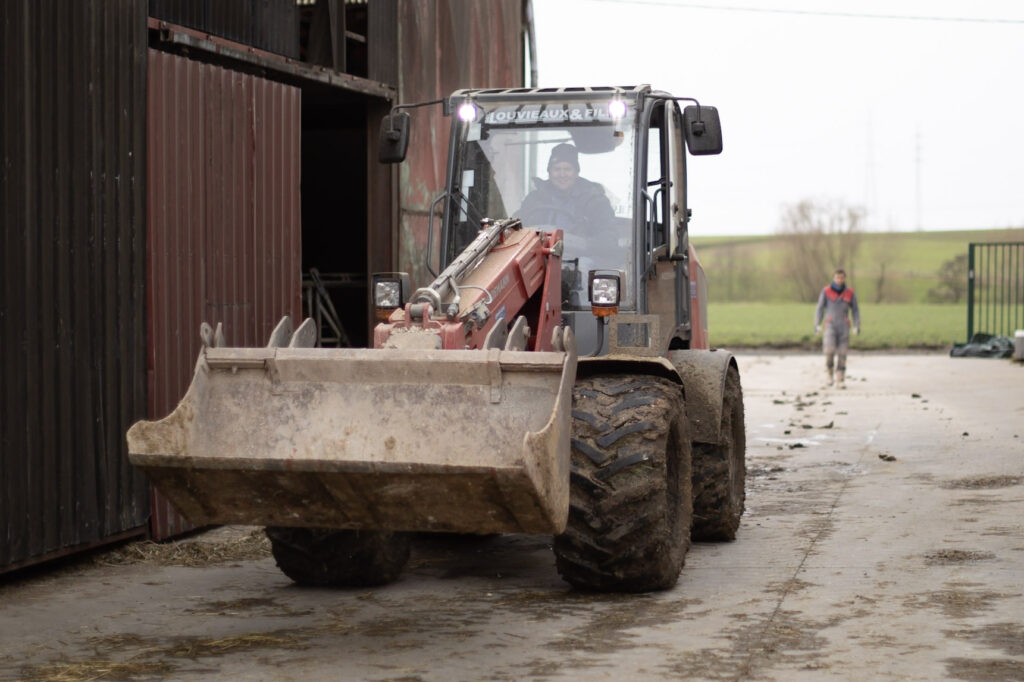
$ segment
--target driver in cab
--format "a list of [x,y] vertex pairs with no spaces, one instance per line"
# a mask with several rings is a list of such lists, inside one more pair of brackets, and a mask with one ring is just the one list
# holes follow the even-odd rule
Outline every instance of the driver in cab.
[[527,195],[515,217],[521,218],[526,226],[544,226],[573,231],[585,231],[589,227],[607,227],[614,218],[613,209],[601,185],[581,177],[577,148],[571,144],[561,143],[553,148],[547,167],[549,180],[534,179],[535,189]]

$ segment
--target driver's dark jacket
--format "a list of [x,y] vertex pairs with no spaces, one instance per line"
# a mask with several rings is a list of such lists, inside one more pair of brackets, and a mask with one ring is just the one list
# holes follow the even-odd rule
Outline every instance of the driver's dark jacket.
[[522,219],[527,227],[540,225],[564,229],[583,228],[594,226],[604,227],[609,225],[614,217],[614,213],[601,185],[583,178],[577,178],[576,182],[565,192],[558,191],[550,180],[534,179],[536,189],[526,196],[516,216]]

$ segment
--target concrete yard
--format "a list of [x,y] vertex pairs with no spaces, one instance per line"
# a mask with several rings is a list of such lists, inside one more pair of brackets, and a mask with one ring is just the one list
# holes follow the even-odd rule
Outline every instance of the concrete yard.
[[[299,589],[277,570],[263,543],[249,537],[249,529],[219,529],[167,548],[130,547],[0,579],[0,680],[156,679],[195,680],[728,680],[1024,680],[1024,366],[1007,360],[953,359],[941,354],[856,354],[851,357],[847,389],[825,388],[819,355],[742,353],[738,356],[746,400],[748,481],[747,510],[735,543],[694,545],[675,590],[646,595],[596,595],[573,592],[556,575],[549,537],[441,538],[419,540],[409,568],[398,582],[382,588],[347,590]],[[230,547],[247,547],[251,552],[231,555]]]

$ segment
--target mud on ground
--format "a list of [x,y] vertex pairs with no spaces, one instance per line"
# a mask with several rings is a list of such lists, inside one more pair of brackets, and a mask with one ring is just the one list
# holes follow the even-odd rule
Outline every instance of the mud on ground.
[[953,359],[938,355],[853,355],[846,389],[824,386],[818,355],[739,355],[747,406],[748,508],[735,543],[693,545],[676,589],[644,595],[600,595],[571,591],[554,571],[549,537],[420,538],[403,579],[382,589],[330,590],[297,588],[277,571],[261,533],[244,528],[222,529],[169,545],[129,544],[68,565],[20,575],[0,585],[0,679],[53,680],[523,680],[822,680],[1024,680],[1024,416],[1023,367],[996,360]]

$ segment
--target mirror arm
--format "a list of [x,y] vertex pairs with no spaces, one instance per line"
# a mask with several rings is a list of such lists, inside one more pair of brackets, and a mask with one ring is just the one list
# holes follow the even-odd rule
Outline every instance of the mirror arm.
[[443,104],[444,115],[448,116],[450,107],[447,98],[441,98],[432,100],[414,103],[402,104],[396,105],[392,107],[387,116],[388,124],[387,134],[389,139],[393,140],[397,140],[399,136],[399,131],[395,130],[393,122],[396,114],[403,110],[423,107],[438,104]]
[[405,160],[408,146],[410,126],[408,113],[404,110],[442,103],[444,115],[448,116],[450,112],[450,104],[448,99],[435,99],[429,101],[394,105],[381,121],[381,125],[378,149],[378,161],[382,163],[399,163]]
[[701,117],[701,106],[696,99],[687,97],[676,97],[672,100],[679,101],[689,101],[694,103],[697,108],[697,119],[693,122],[692,131],[695,136],[702,136],[705,132],[705,125]]
[[704,124],[700,116],[701,106],[697,100],[693,98],[687,97],[673,97],[668,99],[678,102],[679,101],[688,101],[693,102],[697,107],[698,115],[696,123]]
[[438,104],[443,104],[443,112],[446,117],[450,112],[450,106],[446,98],[441,98],[432,100],[414,103],[394,105],[388,115],[389,119],[401,110],[417,108]]

